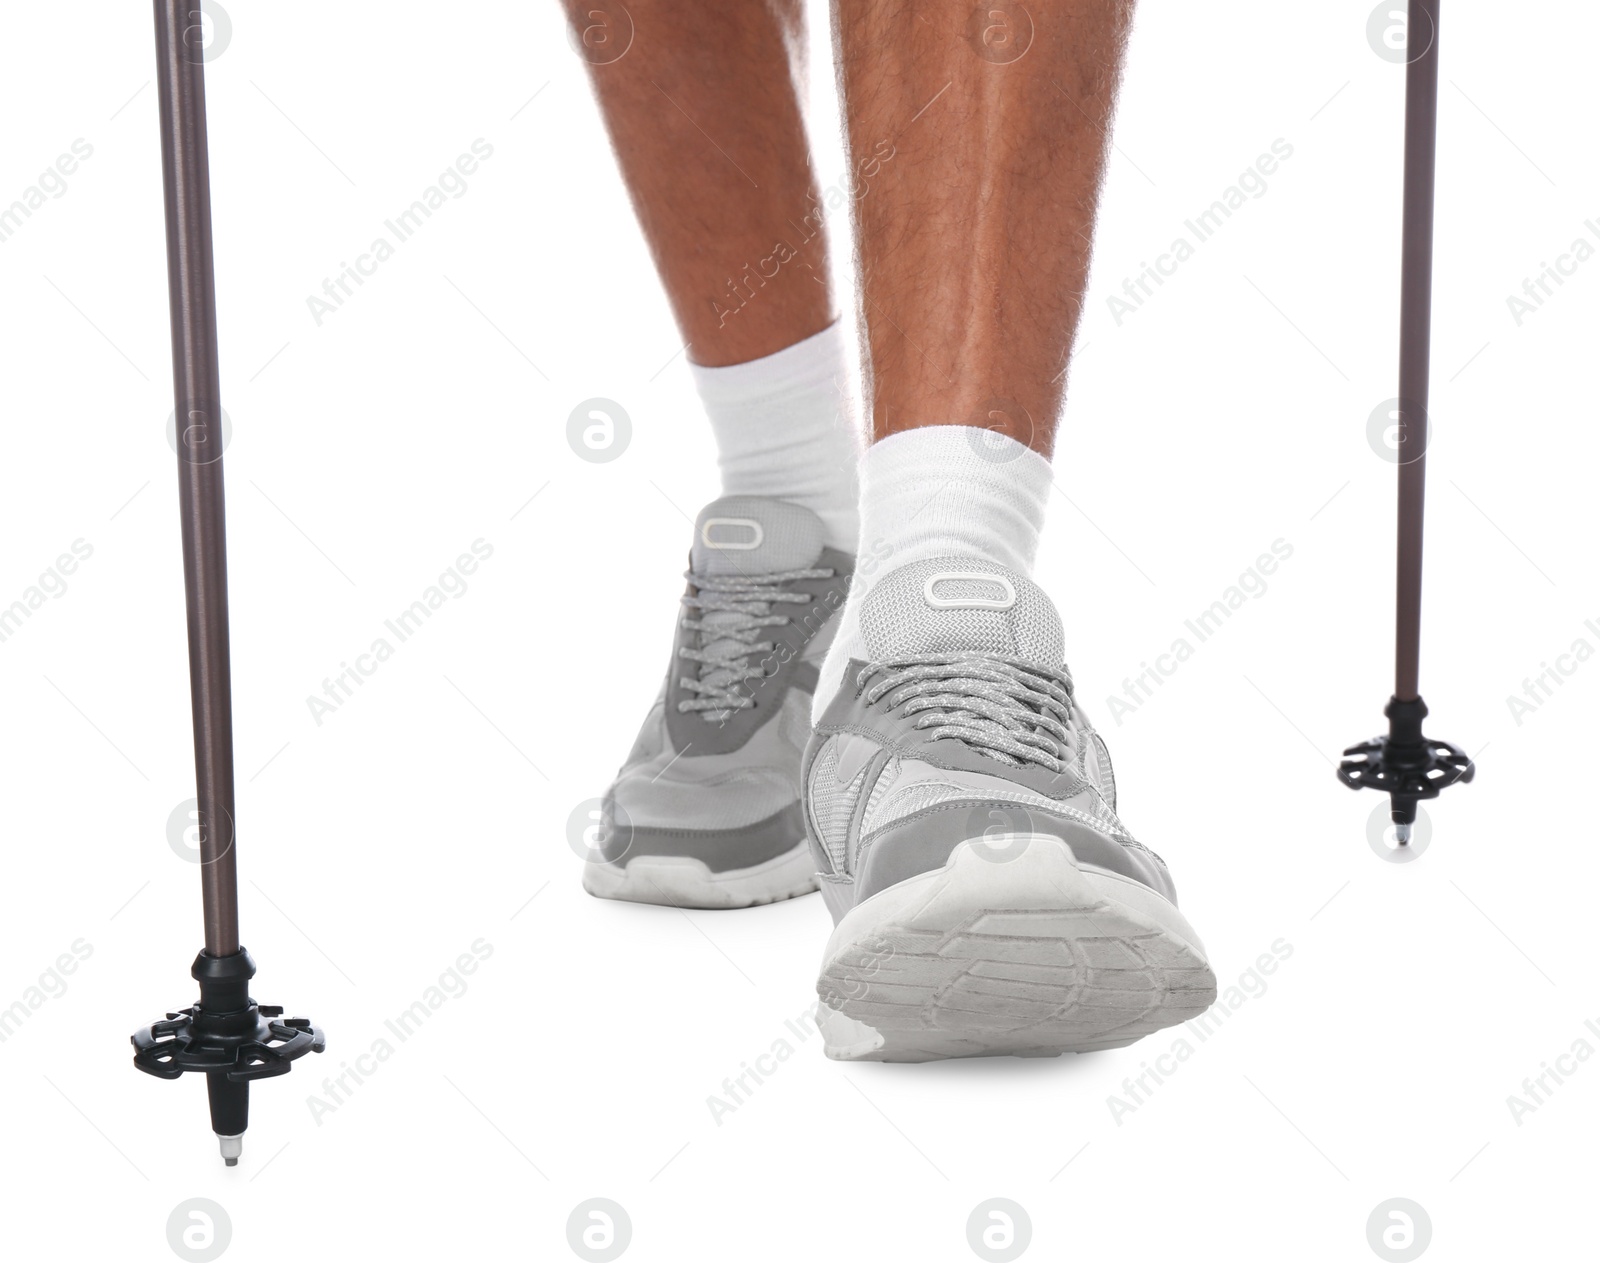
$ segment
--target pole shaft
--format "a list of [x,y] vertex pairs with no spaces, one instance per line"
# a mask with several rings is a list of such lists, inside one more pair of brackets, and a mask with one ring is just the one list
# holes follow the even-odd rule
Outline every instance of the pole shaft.
[[1418,698],[1426,452],[1428,437],[1429,372],[1440,0],[1410,0],[1408,13],[1399,385],[1398,510],[1396,589],[1396,657],[1395,696],[1405,701]]
[[239,950],[235,856],[234,791],[220,391],[218,364],[201,26],[198,0],[154,0],[179,479],[198,810],[201,829],[201,868],[206,954],[231,957]]

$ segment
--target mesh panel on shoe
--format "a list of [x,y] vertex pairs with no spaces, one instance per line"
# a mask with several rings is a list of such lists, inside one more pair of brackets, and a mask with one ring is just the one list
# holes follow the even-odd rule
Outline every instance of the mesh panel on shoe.
[[900,767],[900,759],[892,758],[883,768],[870,793],[865,810],[864,821],[870,819],[898,778]]
[[838,772],[838,741],[832,741],[818,757],[811,773],[810,791],[812,814],[822,842],[836,871],[844,868],[850,821],[864,784],[866,769],[859,771],[851,781],[842,784]]
[[706,575],[756,576],[806,568],[814,565],[822,553],[825,527],[817,515],[800,505],[766,497],[728,496],[711,501],[697,516],[690,565],[695,572]]
[[1015,660],[1049,671],[1060,669],[1064,659],[1064,637],[1060,617],[1042,590],[1025,577],[993,562],[975,558],[946,557],[909,564],[884,577],[872,590],[860,612],[861,630],[873,662],[890,662],[909,655],[981,652]]

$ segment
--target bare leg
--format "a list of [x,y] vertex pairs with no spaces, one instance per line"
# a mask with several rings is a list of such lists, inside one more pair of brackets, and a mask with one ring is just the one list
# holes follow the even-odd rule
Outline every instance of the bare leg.
[[1029,0],[1027,7],[1013,3],[910,5],[884,0],[835,0],[835,27],[851,148],[858,161],[887,138],[895,151],[858,205],[863,314],[869,349],[868,397],[875,437],[932,424],[964,424],[999,430],[1048,457],[1064,389],[1066,362],[1081,310],[1109,129],[1133,0]]
[[813,179],[797,90],[804,72],[800,0],[696,0],[691,4],[627,0],[635,32],[626,52],[609,61],[607,19],[615,20],[620,7],[601,0],[563,0],[576,33],[591,30],[593,83],[633,203],[694,363],[720,367],[766,356],[823,330],[834,318]]

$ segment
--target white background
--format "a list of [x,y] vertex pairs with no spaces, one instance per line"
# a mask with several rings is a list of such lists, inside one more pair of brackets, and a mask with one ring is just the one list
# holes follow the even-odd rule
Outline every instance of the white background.
[[[1380,862],[1366,840],[1378,796],[1350,794],[1332,776],[1339,748],[1378,731],[1389,687],[1394,468],[1368,447],[1367,416],[1395,390],[1403,70],[1368,47],[1366,0],[1310,5],[1143,0],[1136,25],[1040,573],[1065,615],[1070,665],[1115,754],[1126,821],[1169,861],[1224,988],[1281,938],[1293,956],[1134,1112],[1115,1119],[1107,1099],[1184,1031],[1085,1058],[839,1066],[784,1026],[807,1010],[829,918],[816,897],[734,914],[604,904],[583,894],[566,821],[620,763],[663,670],[692,513],[716,491],[712,452],[671,323],[555,4],[229,6],[233,42],[208,68],[223,389],[236,434],[227,456],[243,938],[260,965],[254,995],[324,1024],[329,1052],[256,1089],[243,1163],[231,1172],[216,1157],[199,1080],[164,1084],[132,1070],[127,1033],[195,996],[187,967],[201,943],[196,868],[168,847],[167,818],[193,791],[175,470],[162,430],[173,403],[150,8],[101,2],[12,8],[0,68],[0,205],[83,137],[94,154],[1,248],[0,605],[19,598],[76,538],[94,554],[0,649],[6,851],[0,1006],[19,998],[79,938],[93,955],[0,1046],[5,1257],[168,1259],[167,1215],[191,1196],[222,1204],[234,1228],[228,1257],[567,1258],[566,1218],[587,1197],[610,1197],[632,1217],[631,1259],[967,1259],[966,1216],[983,1198],[1010,1197],[1032,1216],[1032,1258],[1364,1259],[1371,1209],[1399,1195],[1427,1209],[1437,1258],[1569,1257],[1584,1250],[1600,1066],[1589,1060],[1518,1126],[1506,1099],[1600,1021],[1593,942],[1592,714],[1600,666],[1586,664],[1519,725],[1506,702],[1600,617],[1590,540],[1597,443],[1591,372],[1600,262],[1589,262],[1519,328],[1505,300],[1600,217],[1591,120],[1595,13],[1450,3],[1445,11],[1424,677],[1434,731],[1480,755],[1480,778],[1430,807],[1433,847],[1410,866]],[[1294,157],[1141,311],[1117,326],[1105,301],[1280,136]],[[306,701],[480,537],[494,552],[468,585],[320,727]],[[479,137],[493,158],[320,328],[305,302]],[[1267,587],[1120,726],[1105,703],[1280,537],[1295,550]],[[480,938],[493,949],[468,986],[320,1123],[307,1101]],[[565,441],[567,413],[593,395],[626,407],[635,436],[615,463],[583,463]],[[719,1127],[706,1098],[781,1037],[797,1052]],[[814,125],[823,184],[845,179],[819,10]]]

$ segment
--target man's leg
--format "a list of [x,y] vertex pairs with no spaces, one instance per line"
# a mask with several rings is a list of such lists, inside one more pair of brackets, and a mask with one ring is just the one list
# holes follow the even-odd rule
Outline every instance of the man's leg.
[[888,136],[896,154],[861,203],[859,222],[863,313],[870,344],[870,402],[875,437],[932,424],[962,424],[997,429],[1049,457],[1068,355],[1081,310],[1117,85],[1133,0],[1051,0],[977,5],[906,6],[878,0],[837,0],[837,27],[850,145],[860,155]]
[[[845,1059],[911,1060],[1002,1053],[1041,1055],[1116,1046],[1204,1011],[1216,991],[1200,942],[1179,912],[1167,867],[1120,824],[1108,754],[1073,697],[1060,615],[1030,576],[1051,481],[1049,461],[1070,345],[1081,307],[1113,102],[1132,4],[1127,0],[1028,0],[1028,4],[909,6],[894,0],[834,0],[850,141],[858,155],[890,137],[895,153],[861,203],[859,251],[874,436],[863,474],[862,552],[883,563],[856,580],[819,684],[806,766],[808,820],[835,929],[819,981],[828,1054]],[[1069,606],[1072,618],[1107,617],[1113,603],[1082,592]]]
[[603,897],[714,908],[763,903],[816,889],[800,806],[799,769],[819,663],[834,630],[856,547],[859,444],[842,401],[850,374],[828,287],[824,237],[797,90],[802,42],[799,0],[627,1],[634,37],[622,52],[618,4],[566,0],[574,31],[590,58],[595,89],[623,174],[686,343],[692,373],[716,440],[723,495],[702,510],[695,524],[688,583],[664,687],[603,805],[601,843],[583,874],[586,888]]
[[633,42],[618,56],[617,4],[564,0],[577,39],[590,53],[593,84],[620,166],[685,342],[697,386],[716,435],[724,493],[777,496],[810,508],[822,517],[831,546],[854,552],[857,526],[857,439],[840,405],[848,365],[827,277],[825,237],[798,92],[805,76],[801,0],[699,0],[690,6],[659,0],[629,0]]
[[805,69],[799,59],[802,17],[799,0],[699,0],[692,6],[660,0],[627,0],[633,24],[633,42],[618,56],[617,3],[564,0],[576,38],[590,52],[593,87],[634,206],[694,363],[705,365],[741,364],[783,349],[825,329],[835,319],[819,241],[763,285],[753,270],[810,210],[816,195],[797,89]]

